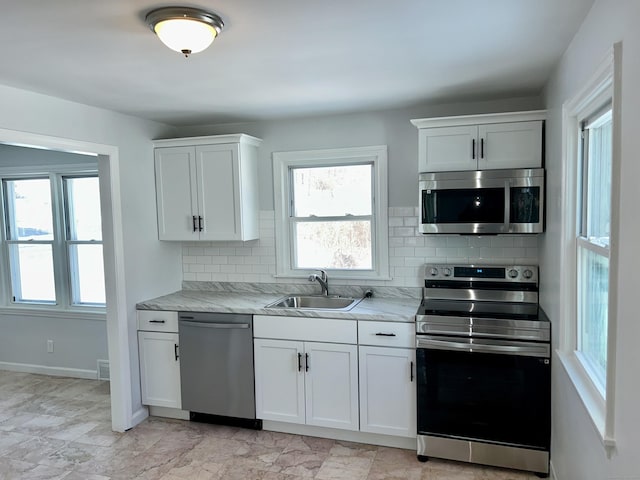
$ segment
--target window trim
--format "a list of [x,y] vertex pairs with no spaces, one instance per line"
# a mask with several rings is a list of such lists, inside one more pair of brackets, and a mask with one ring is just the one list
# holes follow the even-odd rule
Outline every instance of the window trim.
[[[620,182],[620,141],[621,43],[616,43],[599,65],[591,78],[573,98],[562,105],[563,145],[562,169],[563,185],[561,237],[562,241],[561,257],[563,267],[560,274],[560,297],[562,318],[560,322],[558,357],[588,413],[605,449],[609,452],[615,447],[614,425],[615,421],[615,375],[617,306],[618,250]],[[578,135],[583,121],[593,115],[607,102],[611,102],[612,114],[612,152],[611,233],[609,249],[609,298],[608,303],[606,393],[604,397],[591,379],[577,349],[577,281],[578,227],[581,220],[577,211],[578,178],[580,145]]]
[[[106,311],[106,305],[85,303],[79,304],[72,304],[71,275],[66,243],[64,202],[63,177],[99,176],[97,162],[88,162],[82,163],[57,164],[44,166],[40,165],[34,165],[22,167],[8,167],[0,168],[0,194],[2,198],[0,202],[0,227],[2,231],[0,235],[0,263],[6,273],[0,275],[0,314],[10,312],[14,313],[19,311],[32,312],[76,312],[80,314],[95,313],[97,318],[103,317]],[[3,180],[8,180],[38,178],[49,178],[52,198],[60,198],[52,204],[52,212],[54,225],[54,241],[40,242],[52,245],[52,253],[58,250],[61,254],[53,256],[54,278],[55,282],[56,302],[52,303],[42,302],[13,302],[12,297],[12,273],[9,263],[9,253],[6,228],[6,217]]]
[[303,167],[364,164],[373,162],[372,196],[373,194],[372,227],[372,253],[373,269],[364,271],[329,270],[332,278],[350,280],[389,280],[388,223],[387,154],[387,145],[330,149],[281,152],[273,152],[276,259],[276,277],[295,278],[305,278],[315,269],[293,269],[291,253],[294,247],[291,234],[293,223],[288,219],[291,202],[290,167]]

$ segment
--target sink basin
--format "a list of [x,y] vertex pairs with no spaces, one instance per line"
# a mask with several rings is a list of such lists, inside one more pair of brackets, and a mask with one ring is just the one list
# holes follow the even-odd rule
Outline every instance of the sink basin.
[[363,299],[335,296],[295,296],[291,295],[280,299],[266,306],[266,308],[282,308],[305,309],[340,310],[349,310],[359,303]]

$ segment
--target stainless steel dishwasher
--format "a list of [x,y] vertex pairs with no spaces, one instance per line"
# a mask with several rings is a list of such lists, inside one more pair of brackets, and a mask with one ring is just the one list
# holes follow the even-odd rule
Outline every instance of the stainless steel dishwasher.
[[186,312],[179,312],[180,368],[182,400],[182,408],[191,412],[191,419],[237,424],[252,428],[261,428],[261,421],[256,420],[255,407],[252,316],[239,314]]

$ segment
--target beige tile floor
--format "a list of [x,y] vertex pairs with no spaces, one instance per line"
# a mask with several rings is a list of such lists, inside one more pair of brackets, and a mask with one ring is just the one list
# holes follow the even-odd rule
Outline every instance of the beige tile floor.
[[110,426],[109,385],[104,382],[0,371],[0,479],[118,480],[123,479],[174,480],[205,480],[209,479],[244,480],[522,480],[538,478],[525,473],[433,459],[423,464],[417,461],[413,451],[263,431],[256,431],[184,421],[150,418],[125,434],[112,432]]

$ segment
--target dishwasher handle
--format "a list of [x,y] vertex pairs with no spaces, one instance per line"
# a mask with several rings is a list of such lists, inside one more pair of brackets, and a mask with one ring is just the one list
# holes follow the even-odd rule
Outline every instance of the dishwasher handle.
[[226,323],[206,322],[192,321],[184,320],[180,319],[180,324],[195,327],[205,328],[224,329],[249,329],[251,324],[245,323]]

